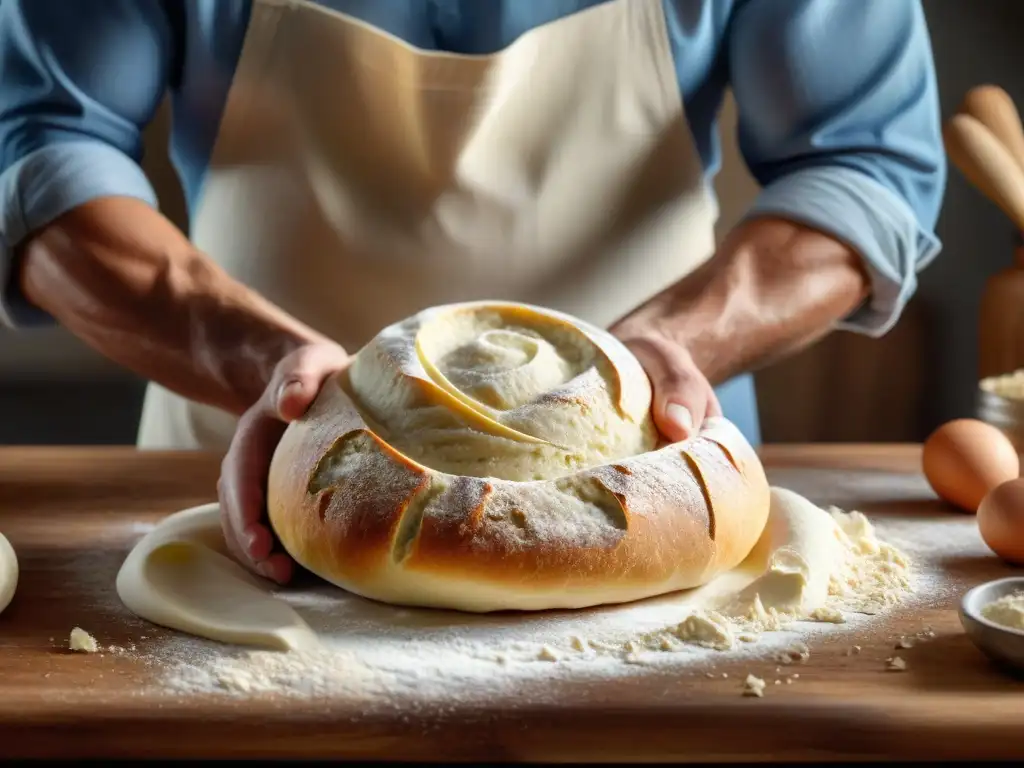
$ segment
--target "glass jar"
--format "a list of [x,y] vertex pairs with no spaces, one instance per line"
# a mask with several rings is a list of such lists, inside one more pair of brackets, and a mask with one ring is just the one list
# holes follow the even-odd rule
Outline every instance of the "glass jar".
[[1024,369],[1013,373],[984,378],[979,382],[976,412],[979,419],[1000,429],[1015,446],[1019,454],[1024,454]]

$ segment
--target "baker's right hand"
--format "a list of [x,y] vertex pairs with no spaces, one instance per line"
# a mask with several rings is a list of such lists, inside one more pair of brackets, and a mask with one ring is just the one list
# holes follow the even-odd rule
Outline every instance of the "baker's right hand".
[[261,398],[242,416],[222,465],[218,488],[223,532],[229,550],[245,567],[282,585],[291,579],[294,565],[290,557],[278,549],[267,517],[266,504],[267,477],[273,453],[288,424],[304,414],[319,392],[325,380],[348,363],[349,357],[339,345],[327,343],[315,343],[297,349],[279,361]]

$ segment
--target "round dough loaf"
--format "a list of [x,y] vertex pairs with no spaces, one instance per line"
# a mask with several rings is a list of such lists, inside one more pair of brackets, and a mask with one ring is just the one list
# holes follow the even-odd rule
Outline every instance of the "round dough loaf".
[[328,381],[307,414],[288,427],[275,453],[269,475],[267,499],[271,524],[287,552],[303,567],[348,591],[385,602],[480,612],[572,608],[630,601],[701,585],[739,564],[751,551],[765,527],[770,503],[769,487],[758,456],[736,427],[723,418],[710,418],[697,437],[661,447],[650,415],[651,387],[643,368],[626,347],[605,331],[555,311],[502,302],[475,302],[431,308],[384,330],[356,355],[348,368]]
[[0,614],[7,608],[14,596],[18,582],[19,570],[16,554],[8,540],[0,532]]

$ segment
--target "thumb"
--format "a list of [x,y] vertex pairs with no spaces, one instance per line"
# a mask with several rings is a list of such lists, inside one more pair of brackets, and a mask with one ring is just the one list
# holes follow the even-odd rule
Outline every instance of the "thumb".
[[684,381],[681,377],[664,380],[660,385],[655,382],[655,396],[653,410],[654,421],[660,432],[670,441],[677,442],[690,438],[698,432],[708,413],[708,400],[706,388],[699,383]]
[[278,365],[277,376],[280,382],[277,387],[274,402],[274,409],[281,420],[289,422],[301,417],[308,409],[329,376],[344,367],[348,360],[348,356],[341,347],[334,345],[318,344],[301,348],[284,358]]
[[688,352],[678,345],[665,341],[634,346],[633,350],[651,380],[654,396],[652,406],[652,412],[656,427],[669,442],[678,442],[686,439],[697,433],[709,413],[709,407],[715,407],[718,403],[712,403],[713,393],[707,380],[694,364]]

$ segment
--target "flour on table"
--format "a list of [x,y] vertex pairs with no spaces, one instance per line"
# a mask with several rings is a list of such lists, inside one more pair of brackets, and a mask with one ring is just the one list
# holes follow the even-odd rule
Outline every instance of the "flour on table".
[[[247,650],[184,636],[148,653],[162,673],[161,685],[183,693],[210,692],[233,696],[266,695],[390,702],[399,699],[472,701],[531,686],[542,692],[552,679],[587,680],[707,667],[721,660],[772,658],[785,665],[807,662],[812,638],[859,628],[899,603],[909,600],[920,577],[907,552],[879,534],[864,515],[832,508],[827,512],[792,494],[773,488],[773,506],[786,502],[746,565],[699,589],[624,605],[582,610],[516,614],[474,614],[395,607],[369,601],[325,584],[279,591],[276,596],[290,604],[320,638],[321,648],[290,652]],[[919,541],[918,532],[906,530],[908,543]]]

